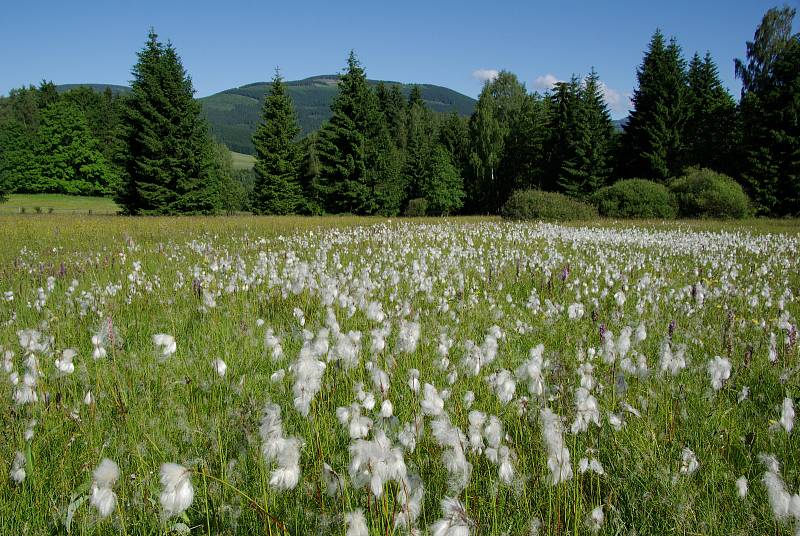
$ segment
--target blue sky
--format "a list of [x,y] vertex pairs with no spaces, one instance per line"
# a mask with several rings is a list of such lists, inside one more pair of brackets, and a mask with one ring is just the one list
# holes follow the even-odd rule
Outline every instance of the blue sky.
[[516,73],[529,89],[542,90],[550,81],[588,72],[593,65],[605,84],[612,115],[622,117],[636,82],[635,73],[652,33],[659,26],[667,36],[676,36],[688,60],[695,51],[710,51],[718,65],[723,82],[737,98],[741,86],[734,77],[733,58],[744,57],[745,47],[765,11],[777,3],[759,0],[598,2],[581,1],[458,2],[431,0],[424,2],[271,1],[189,2],[170,1],[10,2],[3,6],[0,29],[0,94],[7,94],[10,89],[46,79],[59,83],[129,83],[131,69],[152,25],[163,40],[172,40],[192,78],[199,97],[229,88],[270,78],[277,65],[289,80],[342,71],[349,49],[355,50],[371,78],[444,85],[471,96],[478,96],[484,78],[496,70],[506,69]]

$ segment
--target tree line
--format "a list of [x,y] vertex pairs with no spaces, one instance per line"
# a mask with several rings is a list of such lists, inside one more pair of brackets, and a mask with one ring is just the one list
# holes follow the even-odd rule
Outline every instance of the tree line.
[[747,45],[745,58],[734,62],[743,87],[738,104],[722,85],[712,56],[696,54],[687,62],[677,41],[656,30],[638,68],[631,114],[620,133],[613,126],[597,72],[558,83],[545,93],[529,92],[513,73],[504,71],[485,85],[470,118],[431,112],[416,88],[406,100],[395,85],[369,87],[363,66],[352,51],[339,81],[339,93],[331,105],[332,117],[316,132],[302,138],[291,98],[278,71],[263,104],[261,121],[252,137],[257,159],[252,176],[232,172],[228,150],[213,141],[188,76],[173,46],[160,43],[152,30],[133,70],[132,93],[120,96],[81,89],[57,95],[51,84],[14,91],[0,102],[0,181],[6,191],[52,191],[113,195],[127,214],[213,213],[244,209],[260,214],[306,214],[345,213],[367,215],[497,213],[514,191],[533,189],[559,193],[588,202],[599,189],[628,177],[670,184],[690,167],[706,168],[732,177],[744,187],[759,214],[779,216],[800,214],[800,34],[791,34],[794,8],[770,8]]

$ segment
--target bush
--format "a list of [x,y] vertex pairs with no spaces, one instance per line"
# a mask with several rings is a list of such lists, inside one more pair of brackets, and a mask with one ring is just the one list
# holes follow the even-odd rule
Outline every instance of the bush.
[[530,189],[515,191],[503,206],[501,212],[503,217],[507,219],[524,220],[587,220],[596,218],[598,214],[595,207],[559,193]]
[[610,217],[627,218],[663,218],[667,219],[676,218],[678,211],[677,203],[673,195],[666,186],[650,181],[639,179],[619,180],[612,185],[600,189],[591,197],[601,215]]
[[681,216],[709,218],[744,218],[750,213],[750,201],[740,185],[733,179],[726,175],[703,168],[691,168],[681,177],[676,179],[669,185],[677,200]]
[[423,217],[427,214],[428,202],[425,198],[415,198],[410,200],[409,201],[405,213],[406,217]]

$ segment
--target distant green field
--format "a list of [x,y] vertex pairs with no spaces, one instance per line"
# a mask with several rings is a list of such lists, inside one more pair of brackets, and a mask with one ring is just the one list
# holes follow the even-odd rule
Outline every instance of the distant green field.
[[116,214],[120,209],[111,198],[76,196],[57,194],[11,194],[7,202],[0,204],[0,214],[23,213],[47,213],[106,214]]
[[242,169],[252,169],[254,165],[255,161],[255,157],[251,155],[230,151],[233,159],[233,168],[237,170]]

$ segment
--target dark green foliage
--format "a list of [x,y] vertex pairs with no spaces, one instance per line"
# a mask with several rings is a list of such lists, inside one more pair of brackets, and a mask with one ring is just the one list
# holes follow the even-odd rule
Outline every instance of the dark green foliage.
[[265,99],[262,115],[262,122],[258,127],[253,137],[253,142],[256,152],[256,162],[254,168],[256,179],[250,206],[253,211],[259,214],[289,214],[304,212],[305,198],[300,177],[300,170],[302,158],[301,148],[295,141],[299,129],[291,100],[286,91],[280,75],[276,72],[269,95]]
[[743,81],[742,98],[740,103],[743,128],[742,150],[744,154],[743,179],[759,213],[779,216],[800,215],[800,101],[800,34],[790,34],[795,13],[793,8],[768,10],[758,28],[753,42],[747,42],[747,64],[737,59],[737,74]]
[[686,163],[731,172],[735,171],[735,155],[739,134],[739,127],[735,101],[720,82],[717,68],[708,52],[702,60],[698,54],[694,55],[689,67],[687,100],[689,112],[685,130]]
[[252,192],[252,182],[249,188],[242,182],[242,178],[252,176],[251,170],[234,170],[231,152],[225,145],[219,142],[214,142],[214,152],[215,174],[218,178],[220,185],[220,202],[221,210],[228,215],[249,209],[249,196]]
[[685,217],[720,218],[745,218],[750,212],[750,201],[740,185],[733,179],[723,174],[715,172],[709,169],[691,168],[681,177],[676,179],[670,183],[670,190],[674,193],[678,203],[680,216]]
[[406,101],[400,89],[400,85],[394,84],[388,87],[382,82],[377,84],[376,93],[380,110],[384,116],[388,130],[395,143],[396,147],[401,150],[405,150],[407,139],[407,120]]
[[62,193],[78,195],[100,196],[112,193],[117,187],[118,176],[99,150],[99,144],[92,134],[82,112],[77,105],[68,102],[62,103],[54,102],[41,113],[36,150],[36,172],[24,186],[25,191],[33,193]]
[[350,53],[347,70],[339,80],[339,93],[332,105],[333,115],[319,133],[315,148],[319,163],[320,174],[314,183],[313,194],[327,212],[359,214],[396,214],[405,195],[405,190],[400,170],[400,161],[383,115],[379,109],[377,97],[368,85],[365,73],[353,52]]
[[532,189],[514,191],[502,208],[501,214],[505,219],[522,220],[555,220],[559,221],[576,220],[590,220],[596,218],[598,214],[594,206],[555,192],[548,192]]
[[601,188],[592,196],[592,200],[602,216],[621,218],[656,218],[671,219],[677,217],[678,207],[674,196],[664,184],[640,179],[619,180],[612,185]]
[[22,192],[26,191],[25,186],[36,177],[38,168],[34,150],[35,138],[32,139],[25,125],[13,119],[0,126],[0,187],[5,193]]
[[159,42],[155,33],[151,30],[145,47],[138,55],[138,61],[132,72],[134,78],[131,95],[127,97],[123,118],[125,151],[123,157],[126,179],[116,198],[127,214],[182,214],[215,213],[221,209],[220,182],[215,172],[214,150],[206,122],[200,115],[200,105],[194,98],[192,84],[172,44],[163,45]]
[[425,176],[420,186],[420,193],[427,201],[427,213],[433,215],[448,215],[456,213],[462,206],[464,197],[463,180],[458,170],[452,162],[449,152],[442,145],[437,145],[431,152]]
[[429,109],[423,104],[417,88],[416,96],[413,90],[408,104],[406,124],[407,128],[407,139],[405,145],[405,154],[403,172],[403,178],[409,191],[409,197],[413,198],[422,196],[422,185],[427,179],[432,151],[435,143],[436,135],[433,116]]
[[621,153],[626,160],[619,163],[621,169],[628,177],[643,177],[662,182],[674,175],[683,167],[684,151],[684,129],[688,114],[685,64],[679,47],[674,39],[666,44],[662,33],[657,30],[653,36],[637,74],[638,86],[632,98],[634,108],[624,130]]
[[405,213],[405,216],[410,217],[423,217],[427,215],[428,203],[425,198],[414,198],[409,200]]
[[[252,136],[259,121],[259,116],[264,97],[269,91],[269,82],[260,82],[228,90],[200,99],[201,104],[215,136],[235,151],[253,155]],[[302,80],[286,82],[287,92],[294,102],[302,137],[320,129],[323,123],[332,117],[331,105],[339,91],[338,85],[339,75],[323,75]],[[475,99],[444,87],[420,83],[419,87],[424,104],[435,113],[447,114],[454,112],[462,116],[468,116],[474,111]],[[392,100],[394,91],[399,94],[403,110],[413,86],[396,82],[366,81],[372,89],[383,83]],[[395,118],[387,118],[391,136],[397,140],[405,138],[404,132],[396,128]]]
[[500,120],[500,111],[492,95],[491,84],[487,82],[479,97],[475,112],[470,119],[469,127],[471,151],[470,160],[472,171],[469,182],[465,185],[470,211],[477,213],[495,213],[503,200],[499,183],[501,179],[498,174],[498,169],[503,155],[507,126],[502,124]]

